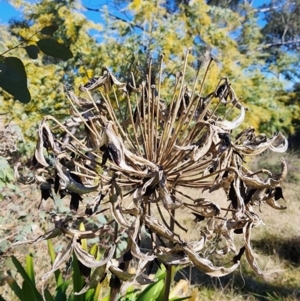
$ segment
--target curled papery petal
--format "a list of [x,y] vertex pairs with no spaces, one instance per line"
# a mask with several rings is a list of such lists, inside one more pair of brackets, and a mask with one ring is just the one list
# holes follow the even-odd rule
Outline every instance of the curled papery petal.
[[128,273],[123,271],[119,268],[114,266],[114,265],[111,264],[109,268],[109,269],[111,273],[116,275],[120,280],[124,281],[128,281],[134,278],[135,274]]
[[157,258],[165,264],[170,265],[184,265],[189,263],[189,259],[188,256],[182,256],[182,254],[177,254],[171,249],[162,247],[158,247],[156,250],[156,254]]
[[244,237],[245,249],[246,257],[248,262],[256,273],[259,275],[263,275],[263,273],[259,267],[255,258],[254,255],[253,251],[250,244],[251,231],[252,227],[252,222],[249,222],[244,229]]
[[265,200],[268,205],[275,209],[279,210],[283,210],[287,209],[287,206],[284,206],[280,204],[275,200],[275,196],[270,196],[272,197],[267,197]]
[[114,84],[118,86],[120,88],[125,89],[126,85],[126,83],[123,83],[118,80],[105,66],[103,69],[103,75],[100,77],[95,77],[90,79],[89,82],[82,86],[80,86],[80,90],[83,91],[87,90],[90,91],[94,90],[100,87],[104,87],[105,88],[107,92],[111,89],[112,84]]
[[283,153],[284,152],[288,149],[288,142],[286,138],[280,133],[276,135],[273,138],[269,139],[268,138],[256,141],[255,139],[245,141],[244,143],[240,145],[238,144],[234,144],[233,146],[235,150],[241,154],[248,155],[256,155],[260,154],[266,150],[269,149],[275,152]]
[[97,260],[90,254],[86,251],[82,249],[80,245],[77,241],[76,236],[74,236],[73,243],[73,248],[78,260],[85,266],[91,268],[96,268],[107,264],[109,260],[113,257],[115,250],[116,246],[114,245],[111,246],[109,251],[105,258],[101,260]]
[[43,153],[44,149],[44,141],[42,127],[39,127],[38,136],[37,144],[36,147],[34,156],[38,163],[45,167],[48,167],[49,165],[46,160]]
[[208,275],[215,277],[222,277],[227,275],[231,273],[239,267],[240,263],[240,261],[234,264],[229,268],[223,267],[216,267],[210,260],[203,258],[201,258],[198,254],[188,247],[183,247],[184,252],[187,254],[191,261],[194,265],[196,267],[203,272]]
[[155,255],[151,255],[147,253],[146,254],[141,252],[141,251],[135,240],[130,236],[132,246],[131,247],[131,254],[136,258],[140,260],[147,260],[149,262],[155,259],[156,257]]
[[240,110],[240,114],[239,115],[235,120],[231,121],[226,120],[222,121],[217,121],[216,124],[222,129],[227,131],[232,130],[236,128],[242,124],[245,118],[245,110],[244,106],[241,106]]
[[42,281],[44,282],[57,270],[64,264],[68,261],[72,253],[73,248],[72,243],[71,241],[66,248],[66,249],[58,253],[58,254],[56,257],[54,262],[53,263],[52,268],[49,272],[45,273],[42,277]]
[[208,126],[208,133],[204,142],[201,146],[193,149],[192,158],[193,161],[197,161],[205,155],[209,150],[211,146],[213,139],[213,131],[211,127],[212,126]]
[[154,280],[149,278],[142,274],[146,266],[149,262],[148,260],[139,260],[137,268],[135,274],[135,276],[128,281],[127,282],[123,282],[121,289],[121,294],[124,294],[130,286],[131,286],[135,283],[137,283],[141,285],[149,284],[154,282]]
[[159,221],[159,220],[147,215],[146,215],[144,219],[146,225],[155,233],[161,236],[162,237],[175,242],[178,241],[178,234],[177,236]]
[[287,166],[286,162],[283,158],[281,164],[282,169],[281,173],[268,178],[266,180],[260,179],[257,175],[251,176],[240,174],[239,175],[241,179],[247,186],[258,189],[265,188],[277,187],[278,186],[283,182],[287,175]]
[[199,198],[201,199],[196,199],[194,202],[194,204],[188,204],[187,206],[192,209],[193,208],[201,215],[205,217],[210,217],[214,216],[219,215],[221,211],[220,207],[216,204],[204,198]]

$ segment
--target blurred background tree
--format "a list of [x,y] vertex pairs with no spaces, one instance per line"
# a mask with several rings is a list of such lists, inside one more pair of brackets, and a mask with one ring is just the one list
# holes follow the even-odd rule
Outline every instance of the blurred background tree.
[[[214,58],[207,84],[204,88],[203,94],[215,88],[220,77],[228,77],[234,86],[237,93],[250,110],[247,115],[249,122],[259,130],[270,134],[280,130],[289,135],[295,134],[299,129],[299,69],[300,22],[299,18],[300,0],[290,1],[273,1],[258,8],[245,1],[213,0],[173,1],[169,0],[145,1],[140,0],[126,1],[115,0],[106,5],[99,1],[99,6],[86,7],[78,0],[51,1],[43,0],[34,3],[22,0],[10,0],[10,3],[23,12],[23,20],[12,20],[9,26],[1,31],[0,48],[2,53],[46,26],[54,24],[59,28],[54,34],[54,38],[68,46],[74,55],[70,60],[62,61],[41,53],[36,60],[28,59],[23,49],[16,49],[9,55],[15,55],[23,61],[27,74],[31,99],[29,104],[23,105],[4,92],[0,92],[1,107],[3,112],[10,112],[10,118],[20,125],[27,140],[35,139],[37,122],[46,114],[52,114],[60,118],[67,116],[69,106],[63,92],[65,85],[71,85],[75,89],[90,78],[101,75],[103,65],[107,66],[123,80],[131,82],[130,71],[134,74],[138,83],[143,74],[148,73],[148,59],[152,56],[155,69],[160,53],[164,53],[166,66],[163,84],[167,86],[181,66],[183,54],[187,48],[192,47],[192,57],[189,63],[187,77],[192,81],[200,62],[208,63],[211,54]],[[97,24],[85,17],[82,13],[85,8],[102,15],[101,24]],[[153,80],[157,80],[154,71]]]

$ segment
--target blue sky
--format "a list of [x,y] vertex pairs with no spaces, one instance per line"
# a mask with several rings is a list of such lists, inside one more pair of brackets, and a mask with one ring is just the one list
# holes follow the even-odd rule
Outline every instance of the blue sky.
[[[8,24],[9,20],[12,18],[20,18],[22,14],[11,6],[7,0],[0,0],[0,24]],[[82,0],[83,4],[91,8],[99,8],[101,3],[104,4],[104,2],[107,3],[110,1],[96,0]],[[101,22],[101,17],[100,13],[96,12],[86,11],[84,12],[83,12],[87,17],[88,18],[96,22]],[[257,7],[263,4],[270,2],[270,0],[253,0],[253,7]]]
[[10,18],[15,17],[19,17],[22,15],[18,12],[7,2],[3,0],[0,0],[0,23],[3,24],[3,23],[7,24]]
[[[12,5],[10,5],[8,0],[0,0],[0,24],[8,24],[8,23],[11,18],[19,18],[23,15],[22,14],[21,12],[16,10]],[[82,0],[82,2],[85,6],[90,8],[97,9],[102,6],[107,4],[110,1],[102,0]],[[101,14],[98,12],[87,11],[83,11],[87,18],[92,20],[98,23],[101,23]]]

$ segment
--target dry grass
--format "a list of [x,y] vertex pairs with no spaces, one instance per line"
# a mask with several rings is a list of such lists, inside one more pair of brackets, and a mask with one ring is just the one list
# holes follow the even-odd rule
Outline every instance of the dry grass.
[[[252,230],[252,243],[260,268],[264,271],[265,277],[263,278],[256,277],[251,268],[244,262],[243,262],[241,271],[219,280],[214,280],[202,275],[192,275],[192,284],[198,283],[201,296],[201,300],[265,300],[276,301],[283,300],[287,301],[300,299],[300,290],[299,286],[300,278],[300,225],[299,220],[300,208],[299,204],[300,198],[298,186],[300,181],[295,181],[297,174],[294,174],[296,169],[300,167],[300,158],[295,154],[287,154],[286,159],[291,164],[292,171],[287,183],[282,186],[288,209],[281,211],[270,210],[268,205],[257,209],[261,211],[260,216],[265,224]],[[259,158],[260,162],[252,162],[252,165],[260,167],[267,165],[271,170],[275,170],[280,161],[277,155],[269,156],[268,154]],[[224,197],[220,195],[219,200],[224,201]],[[218,200],[218,196],[213,199]]]
[[[300,259],[300,228],[299,217],[300,213],[298,183],[294,181],[297,175],[293,175],[283,187],[284,195],[288,208],[282,211],[276,211],[266,206],[256,209],[261,211],[260,215],[265,224],[253,230],[252,243],[259,265],[265,274],[265,278],[257,278],[245,260],[242,265],[242,269],[232,275],[218,279],[207,276],[194,269],[186,268],[177,273],[176,280],[185,279],[190,283],[188,289],[185,288],[184,293],[191,296],[191,300],[267,300],[271,301],[276,300],[294,301],[300,298],[299,284],[300,280],[300,271],[299,267]],[[5,239],[13,243],[14,237],[22,234],[21,227],[30,226],[31,230],[25,235],[27,239],[39,236],[48,227],[47,216],[42,212],[36,211],[40,198],[39,192],[33,187],[23,189],[23,195],[19,198],[11,196],[6,198],[1,204],[1,213],[2,221],[0,225],[1,238],[2,244]],[[48,270],[50,266],[46,256],[47,248],[43,241],[33,246],[22,246],[15,248],[6,248],[1,255],[1,263],[3,276],[10,270],[14,275],[9,258],[13,254],[22,261],[29,252],[33,253],[37,280],[44,272]],[[201,228],[200,224],[192,222],[190,217],[184,209],[176,218],[189,230],[184,235],[188,235],[192,239],[197,239]],[[258,168],[267,163],[270,170],[275,170],[280,161],[275,157],[270,157],[261,156],[259,162],[251,162]],[[225,194],[218,192],[211,194],[206,193],[204,195],[221,206],[225,208],[227,203]],[[0,295],[9,300],[16,300],[7,285],[2,281],[0,289]],[[294,154],[287,154],[286,158],[288,162],[292,162],[294,170],[300,164],[300,158]],[[44,202],[44,210],[50,210],[55,206],[51,200]],[[193,195],[198,198],[203,195],[201,191],[194,190]],[[182,236],[183,232],[178,231]]]

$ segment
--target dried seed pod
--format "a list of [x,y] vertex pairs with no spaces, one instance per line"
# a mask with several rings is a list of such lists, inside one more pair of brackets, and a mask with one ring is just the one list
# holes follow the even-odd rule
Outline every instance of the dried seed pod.
[[[63,198],[67,194],[71,195],[70,209],[78,210],[79,200],[85,204],[85,215],[81,214],[54,218],[55,228],[34,242],[63,234],[70,240],[70,244],[54,263],[51,271],[45,275],[45,279],[74,253],[83,266],[95,270],[89,281],[79,294],[85,292],[91,285],[104,278],[109,269],[111,274],[110,285],[115,290],[122,290],[136,282],[144,283],[150,280],[142,275],[147,264],[159,260],[171,265],[183,265],[192,264],[208,275],[218,277],[226,275],[239,267],[241,257],[244,252],[248,261],[257,274],[262,274],[257,265],[250,243],[251,230],[262,222],[252,210],[254,206],[267,204],[276,209],[285,209],[277,201],[283,197],[281,185],[287,174],[287,164],[283,159],[281,173],[276,176],[264,169],[253,172],[245,164],[247,155],[254,156],[266,150],[285,153],[288,145],[287,140],[280,132],[270,138],[263,134],[256,134],[252,127],[245,129],[234,139],[231,134],[243,123],[247,109],[240,101],[228,79],[222,79],[216,89],[203,97],[196,89],[196,81],[190,89],[185,80],[185,71],[177,76],[168,102],[160,98],[163,93],[161,84],[155,86],[150,76],[138,87],[128,85],[119,81],[107,68],[103,68],[103,73],[81,86],[80,90],[88,95],[76,96],[69,88],[66,95],[72,104],[72,116],[62,123],[51,116],[45,116],[39,127],[34,163],[44,166],[52,179],[51,186],[45,184],[42,188],[42,198],[49,198],[53,182],[54,192]],[[81,239],[98,239],[105,253],[98,261],[77,243]],[[218,199],[209,202],[201,193],[205,190],[211,192],[219,189],[224,189],[230,203],[227,209],[218,204]],[[233,252],[233,265],[228,267],[223,264],[215,266],[214,256],[222,256]],[[191,232],[193,219],[196,223],[198,240],[190,241],[191,235],[178,235],[184,231]],[[234,238],[234,234],[244,234],[244,246],[238,251]],[[74,226],[83,220],[92,226],[91,230],[79,231]],[[110,91],[113,85],[125,93],[126,102],[119,102],[117,89]],[[126,251],[120,258],[116,258],[116,244],[121,244]],[[127,273],[128,262],[137,264],[136,274]],[[90,91],[100,89],[101,101],[93,99]],[[177,216],[188,212],[185,224]],[[86,183],[100,183],[91,187]],[[219,110],[220,103],[227,104]],[[185,65],[189,61],[186,54]]]

